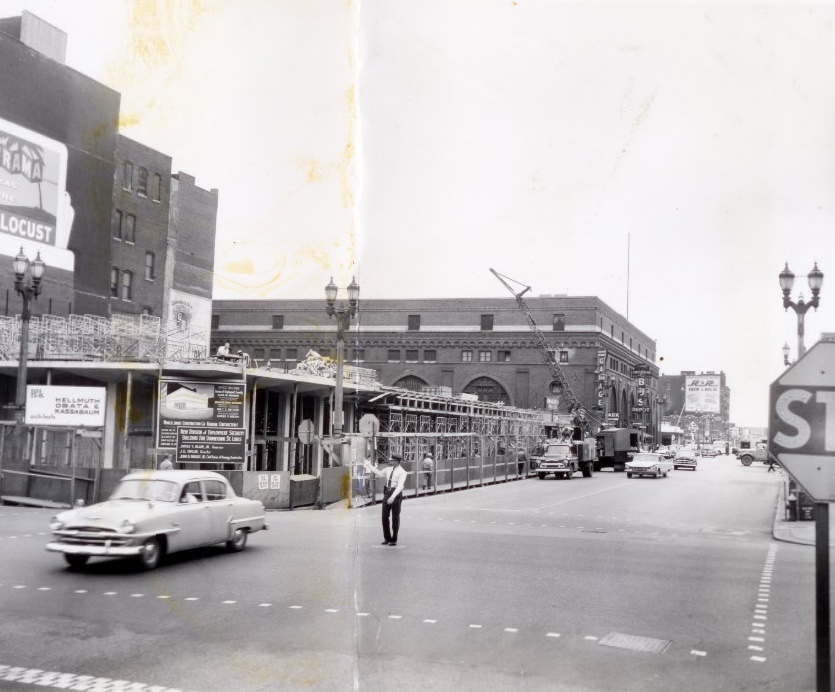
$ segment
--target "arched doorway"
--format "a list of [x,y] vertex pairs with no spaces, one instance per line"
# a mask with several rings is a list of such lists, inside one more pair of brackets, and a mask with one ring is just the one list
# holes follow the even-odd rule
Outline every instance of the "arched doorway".
[[419,377],[414,375],[408,375],[397,380],[392,386],[417,392],[422,391],[422,388],[428,384],[426,381]]
[[491,378],[484,376],[473,380],[463,389],[464,393],[478,395],[479,401],[497,403],[501,402],[508,405],[513,404],[508,394],[501,384]]

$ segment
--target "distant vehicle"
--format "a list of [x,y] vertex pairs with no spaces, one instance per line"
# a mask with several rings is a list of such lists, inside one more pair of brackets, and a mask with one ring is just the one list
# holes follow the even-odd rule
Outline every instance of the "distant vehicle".
[[689,468],[695,471],[698,463],[694,450],[687,448],[680,448],[676,453],[676,455],[672,462],[674,469],[685,468]]
[[673,466],[672,461],[660,454],[643,452],[634,454],[632,460],[626,463],[626,473],[628,478],[635,476],[642,476],[649,475],[657,478],[662,476],[666,477]]
[[672,459],[675,455],[675,451],[672,447],[668,446],[660,446],[656,449],[656,453],[657,453],[667,459]]
[[90,557],[126,557],[135,559],[141,568],[148,570],[155,569],[165,554],[218,543],[225,543],[228,550],[238,552],[245,548],[249,534],[268,528],[264,506],[260,501],[238,497],[225,476],[207,471],[169,470],[136,472],[124,476],[107,501],[67,511],[53,517],[50,524],[54,539],[45,547],[49,551],[62,553],[69,566],[77,569],[85,566]]
[[709,447],[705,447],[701,449],[701,457],[715,457],[720,455],[721,453],[720,451],[714,448]]
[[582,471],[583,477],[591,477],[593,473],[595,443],[594,439],[589,437],[582,441],[563,441],[548,443],[544,455],[531,462],[536,464],[536,472],[540,480],[544,480],[549,473],[558,478],[562,477],[570,480],[575,472]]
[[631,459],[633,454],[640,452],[640,432],[634,429],[624,428],[612,428],[599,431],[596,436],[597,446],[597,459],[594,465],[594,470],[598,471],[605,467],[612,467],[615,472],[624,471],[626,463]]
[[[742,464],[749,467],[754,461],[761,461],[767,463],[769,459],[769,455],[767,446],[767,442],[761,442],[755,443],[754,447],[744,448],[740,448],[738,451],[738,457]],[[742,441],[741,445],[745,443]]]

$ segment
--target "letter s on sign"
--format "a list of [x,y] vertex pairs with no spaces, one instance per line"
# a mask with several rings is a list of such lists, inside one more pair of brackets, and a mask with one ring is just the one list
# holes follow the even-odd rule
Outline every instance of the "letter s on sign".
[[776,414],[783,421],[797,430],[797,435],[791,436],[778,432],[773,439],[774,443],[787,449],[797,449],[806,445],[810,441],[811,430],[807,421],[789,410],[789,405],[797,400],[805,404],[812,396],[809,392],[799,389],[791,389],[784,392],[776,399]]

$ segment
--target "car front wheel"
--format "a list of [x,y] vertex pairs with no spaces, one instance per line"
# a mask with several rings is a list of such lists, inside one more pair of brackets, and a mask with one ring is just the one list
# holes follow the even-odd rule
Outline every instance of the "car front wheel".
[[138,556],[139,563],[142,568],[149,571],[155,569],[159,564],[162,554],[162,547],[159,539],[155,537],[145,542]]
[[241,552],[245,547],[247,542],[248,532],[244,529],[240,528],[235,530],[233,537],[226,542],[227,549],[232,552]]

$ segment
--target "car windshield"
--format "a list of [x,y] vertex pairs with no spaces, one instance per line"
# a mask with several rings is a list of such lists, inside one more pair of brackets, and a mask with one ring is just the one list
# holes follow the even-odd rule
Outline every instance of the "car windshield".
[[657,455],[654,454],[644,453],[633,454],[633,461],[644,462],[648,462],[655,463],[658,459]]
[[165,480],[137,479],[129,479],[121,482],[110,496],[111,501],[118,499],[174,502],[177,496],[178,485],[174,482]]

